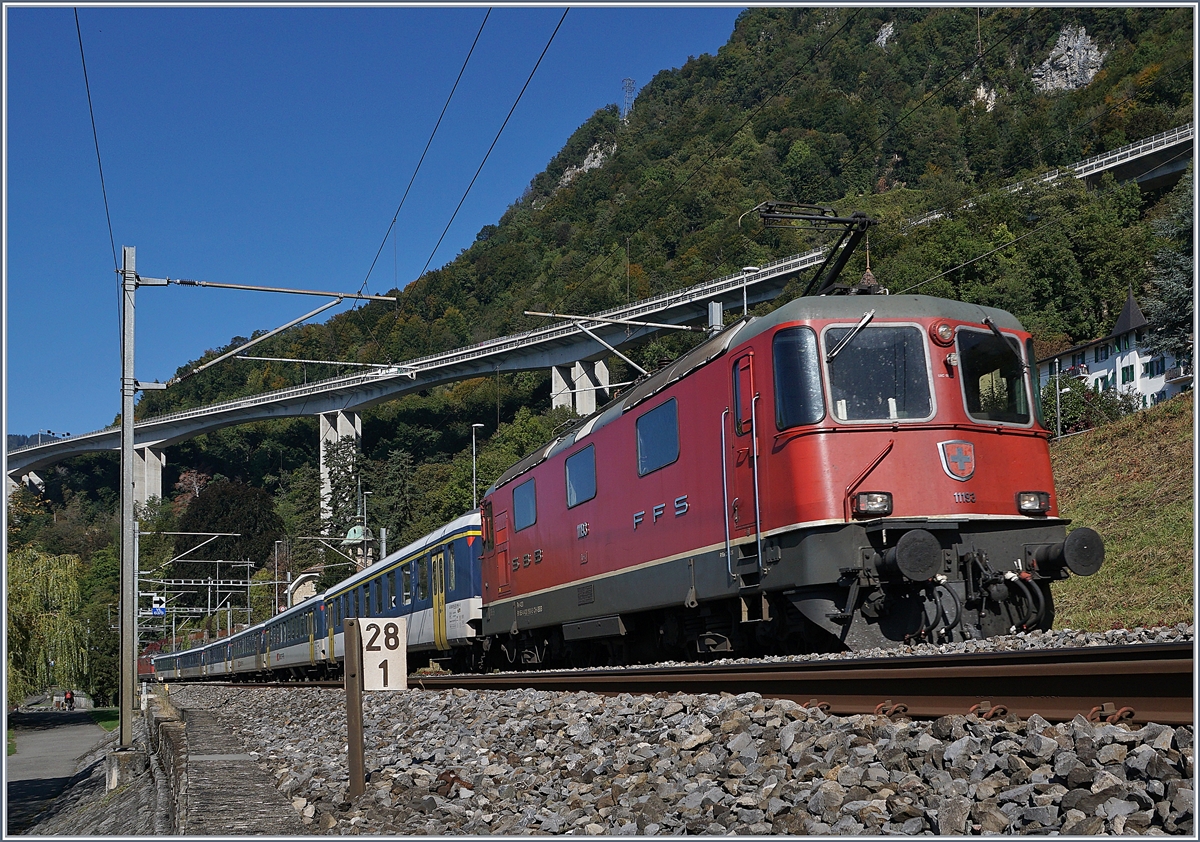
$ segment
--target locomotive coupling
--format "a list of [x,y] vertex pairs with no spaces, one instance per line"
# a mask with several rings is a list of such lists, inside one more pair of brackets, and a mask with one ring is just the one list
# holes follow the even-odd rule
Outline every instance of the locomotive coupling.
[[914,582],[922,582],[927,581],[942,572],[943,561],[941,544],[932,533],[923,529],[913,529],[903,534],[894,547],[887,549],[880,565],[881,572],[897,573]]
[[1038,547],[1033,554],[1040,568],[1058,569],[1065,565],[1071,572],[1081,576],[1088,576],[1097,572],[1103,564],[1105,553],[1103,538],[1094,530],[1087,527],[1080,527],[1069,533],[1064,541],[1060,543]]

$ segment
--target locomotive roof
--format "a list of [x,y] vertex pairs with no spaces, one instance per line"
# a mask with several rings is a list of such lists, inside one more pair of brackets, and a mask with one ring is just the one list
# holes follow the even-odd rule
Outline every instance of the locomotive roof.
[[982,324],[985,316],[990,318],[1000,329],[1023,330],[1022,325],[1012,314],[1002,309],[925,295],[839,295],[835,296],[813,296],[796,298],[767,315],[753,320],[738,338],[744,341],[786,322],[819,319],[841,319],[857,321],[869,310],[875,310],[875,319],[916,319],[939,318]]
[[629,392],[614,400],[591,415],[577,420],[567,432],[540,447],[505,471],[501,476],[485,493],[489,493],[526,472],[552,455],[571,446],[681,378],[723,354],[740,332],[755,320],[751,318],[738,321],[712,336],[673,362],[635,383]]
[[727,327],[668,365],[636,383],[628,393],[614,400],[591,415],[575,421],[572,427],[510,467],[484,494],[490,493],[525,473],[551,456],[571,446],[688,374],[723,354],[736,339],[741,343],[786,322],[820,319],[841,319],[857,321],[868,310],[875,309],[877,319],[920,319],[940,317],[960,321],[982,323],[986,315],[1000,328],[1023,330],[1015,316],[1001,309],[924,295],[834,296],[812,296],[796,298],[766,316],[745,318]]

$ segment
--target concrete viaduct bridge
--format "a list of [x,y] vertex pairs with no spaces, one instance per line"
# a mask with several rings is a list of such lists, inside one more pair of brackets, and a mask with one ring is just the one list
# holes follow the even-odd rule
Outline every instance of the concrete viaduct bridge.
[[[570,324],[561,323],[435,355],[418,358],[364,374],[340,377],[144,420],[135,424],[135,493],[139,502],[162,495],[161,474],[168,446],[220,428],[274,418],[318,415],[321,443],[361,434],[361,410],[412,392],[451,382],[505,372],[551,368],[553,405],[571,407],[581,414],[589,414],[597,405],[597,391],[606,391],[610,381],[604,360],[614,349],[637,344],[659,328],[618,323],[623,320],[679,325],[705,322],[711,302],[727,307],[750,306],[775,298],[794,276],[820,265],[826,257],[824,249],[798,255],[597,314]],[[1153,190],[1179,177],[1193,156],[1194,124],[1188,124],[1022,183],[1009,189],[1070,175],[1091,182],[1109,170],[1121,181],[1134,180]],[[68,458],[90,452],[120,450],[120,427],[114,426],[99,431],[18,448],[7,453],[8,480],[41,484],[36,472]],[[935,213],[914,222],[919,225],[941,216]]]

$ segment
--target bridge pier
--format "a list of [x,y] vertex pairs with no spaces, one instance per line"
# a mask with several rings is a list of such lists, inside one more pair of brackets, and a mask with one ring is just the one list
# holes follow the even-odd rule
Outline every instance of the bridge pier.
[[43,479],[39,475],[31,471],[19,476],[19,480],[14,480],[12,476],[6,474],[5,491],[5,501],[13,491],[23,487],[32,490],[36,489],[39,492],[44,491],[45,484]]
[[332,514],[330,500],[332,491],[328,464],[326,458],[326,444],[337,442],[351,435],[357,441],[361,436],[361,417],[359,413],[339,410],[319,414],[319,460],[320,486],[320,514],[323,521]]
[[595,411],[599,402],[597,393],[603,389],[606,398],[610,380],[607,365],[603,360],[593,362],[579,361],[570,366],[555,366],[551,367],[552,387],[552,407],[566,406],[573,409],[578,415],[585,416]]
[[145,505],[150,498],[162,498],[162,470],[166,463],[165,450],[147,446],[134,449],[134,499],[136,504]]

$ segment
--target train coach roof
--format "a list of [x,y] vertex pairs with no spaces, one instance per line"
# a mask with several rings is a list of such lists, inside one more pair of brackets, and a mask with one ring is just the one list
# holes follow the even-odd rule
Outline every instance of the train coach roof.
[[390,565],[419,552],[425,548],[437,544],[447,537],[472,527],[480,529],[480,515],[478,510],[474,510],[442,526],[430,533],[410,543],[398,551],[390,553],[378,562],[353,574],[330,588],[323,594],[315,595],[323,599],[341,594],[353,588],[363,581],[373,578]]

